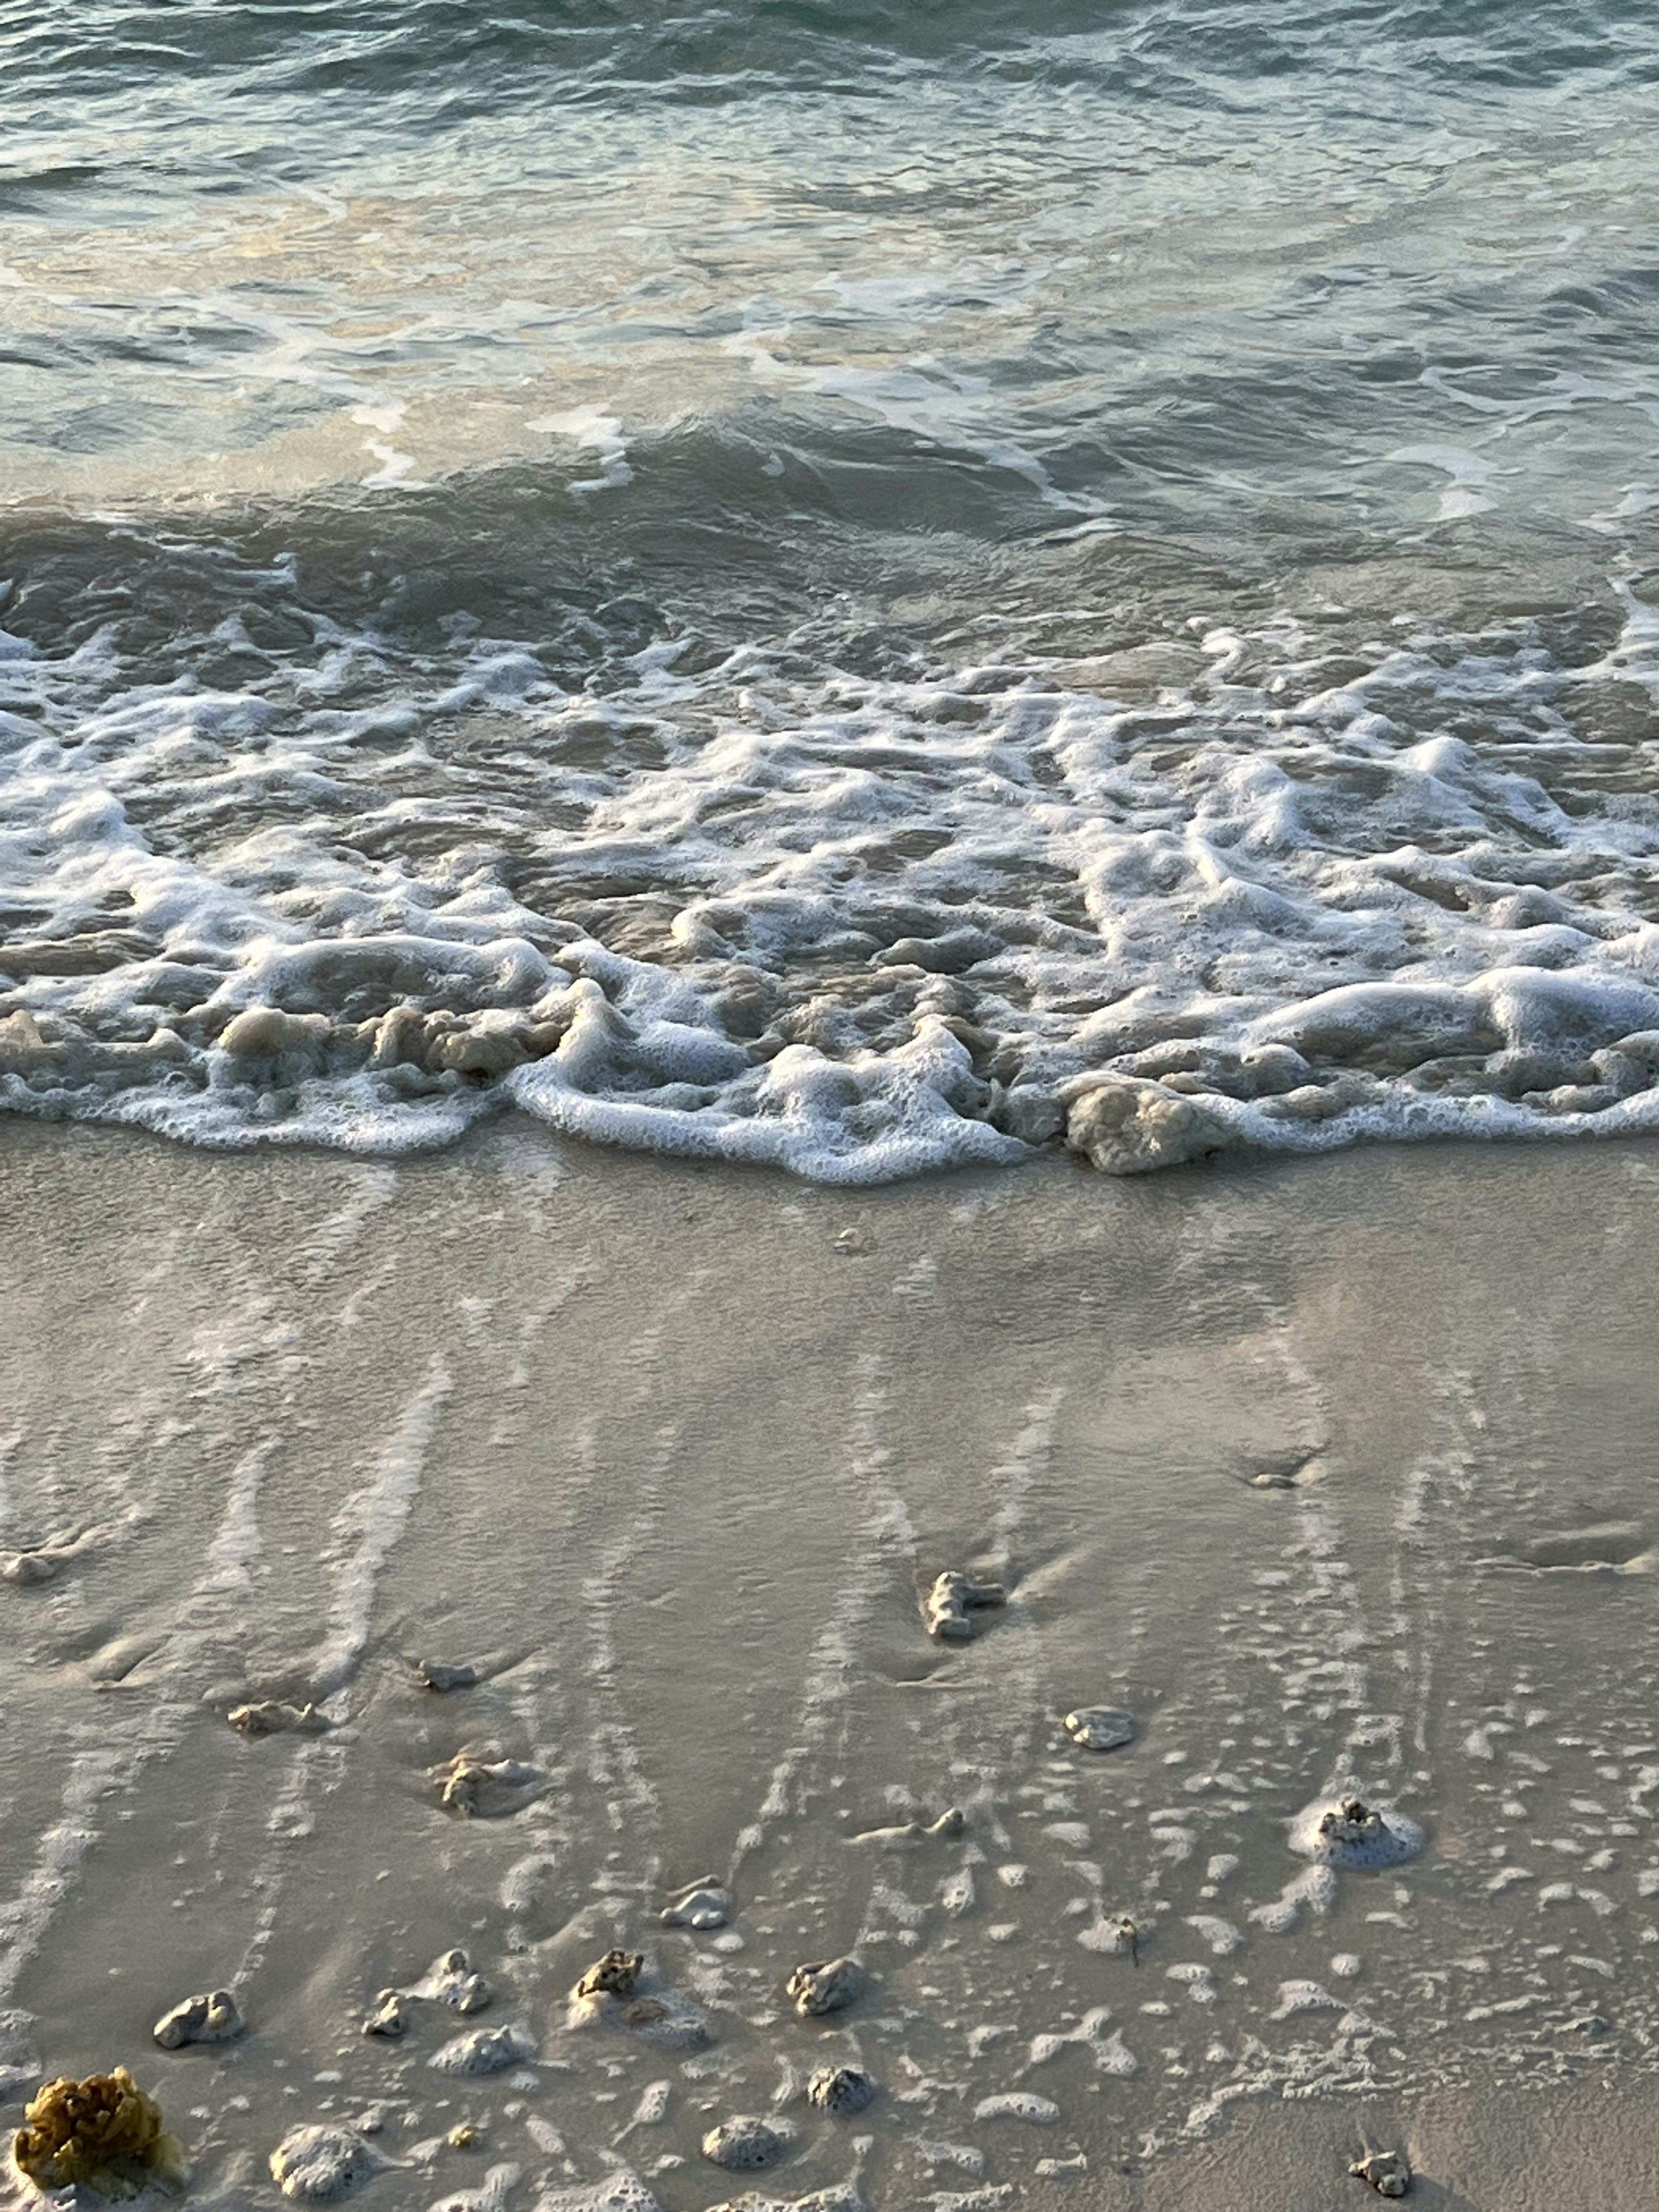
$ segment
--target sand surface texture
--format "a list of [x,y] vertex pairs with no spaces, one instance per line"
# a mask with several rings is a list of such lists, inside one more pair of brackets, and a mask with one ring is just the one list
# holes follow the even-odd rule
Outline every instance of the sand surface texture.
[[[1060,1165],[854,1194],[573,1149],[522,1127],[395,1167],[332,1157],[209,1158],[106,1132],[0,1128],[0,1608],[8,1663],[0,1738],[0,2071],[9,2125],[42,2075],[128,2063],[187,2147],[194,2202],[276,2204],[270,2154],[303,2126],[356,2130],[345,2166],[367,2205],[512,2212],[787,2203],[962,2212],[1005,2206],[1292,2212],[1374,2201],[1345,2169],[1367,2147],[1407,2149],[1424,2204],[1504,2206],[1653,2203],[1659,2035],[1659,1732],[1653,1638],[1659,1161],[1636,1145],[1551,1156],[1425,1149],[1115,1183]],[[224,1990],[245,2030],[161,2050],[151,2028],[185,1998]],[[966,1638],[929,1638],[925,1601],[945,1571],[1006,1597],[965,1606]],[[791,1975],[846,1958],[845,2003],[804,2014]],[[576,1980],[611,1950],[643,1957],[636,1978],[573,2004]],[[1307,1808],[1357,1798],[1395,1825],[1320,1832]],[[1130,1741],[1091,1752],[1067,1715],[1127,1714]],[[402,2034],[362,2033],[390,1990]],[[875,2086],[814,2092],[841,2068]]]

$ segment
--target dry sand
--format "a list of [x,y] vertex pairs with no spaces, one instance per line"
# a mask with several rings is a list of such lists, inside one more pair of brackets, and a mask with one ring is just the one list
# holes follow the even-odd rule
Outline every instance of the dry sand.
[[[1659,1153],[1631,1147],[1397,1151],[1109,1182],[1062,1164],[848,1195],[760,1176],[580,1151],[516,1125],[428,1161],[195,1155],[117,1133],[0,1125],[0,1548],[70,1539],[50,1580],[0,1585],[9,1666],[0,1741],[0,2053],[11,2120],[40,2075],[129,2063],[188,2142],[198,2203],[277,2203],[268,2154],[301,2122],[366,2122],[387,2160],[363,2204],[509,2212],[644,2196],[558,2193],[628,2168],[665,2212],[854,2183],[873,2209],[1308,2212],[1376,2201],[1344,2168],[1364,2142],[1409,2149],[1425,2206],[1638,2208],[1659,2199],[1659,1730],[1653,1649]],[[1419,1857],[1317,1887],[1286,1842],[1294,1814],[1348,1784],[1423,1825]],[[456,1944],[495,1992],[476,2019],[412,1996],[403,2041],[359,2034],[377,1991],[412,1988]],[[571,2026],[569,1986],[613,1943],[646,1953],[647,2015]],[[950,1566],[1008,1584],[965,1645],[927,1640],[918,1593]],[[249,2021],[239,2041],[163,2053],[149,2030],[182,1996],[224,1986]],[[722,2172],[698,2154],[708,2130],[750,2113],[793,2131],[786,2161],[758,2178]],[[801,2021],[781,1989],[793,1966],[853,1952],[870,1986],[846,2012]],[[477,2080],[429,2064],[454,2034],[508,2026],[535,2055]],[[433,1772],[464,1751],[519,1764],[481,1786],[495,1818],[445,1811]],[[224,1716],[250,1699],[319,1703],[327,1731],[244,1737]],[[867,2069],[877,2100],[845,2119],[805,2102],[807,2075],[830,2062]],[[698,1876],[730,1884],[727,1928],[665,1929],[660,1909]],[[1132,1713],[1134,1741],[1096,1756],[1066,1741],[1060,1717],[1089,1704]],[[964,1832],[903,1844],[854,1838],[957,1807]],[[412,1670],[425,1657],[476,1666],[478,1686],[434,1695]]]

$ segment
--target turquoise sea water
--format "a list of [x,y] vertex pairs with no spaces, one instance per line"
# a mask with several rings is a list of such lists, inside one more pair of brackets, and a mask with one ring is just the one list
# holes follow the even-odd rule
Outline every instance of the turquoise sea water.
[[[1651,1030],[1656,645],[1649,583],[1659,503],[1659,258],[1650,192],[1659,23],[1613,6],[895,6],[24,5],[0,7],[0,509],[12,595],[0,784],[0,1084],[23,1110],[123,1115],[201,1137],[429,1142],[507,1098],[607,1136],[861,1176],[1018,1150],[1091,1070],[1188,1077],[1257,1143],[1446,1127],[1646,1126],[1659,1054],[1593,1061]],[[514,1031],[499,1050],[374,1036],[401,1006]],[[267,1006],[324,1024],[240,1057],[219,1042],[237,1012]],[[1306,1109],[1263,1111],[1251,1054],[1288,1040]],[[1372,993],[1335,1024],[1299,1012],[1334,988]],[[576,993],[611,1042],[567,1049]]]

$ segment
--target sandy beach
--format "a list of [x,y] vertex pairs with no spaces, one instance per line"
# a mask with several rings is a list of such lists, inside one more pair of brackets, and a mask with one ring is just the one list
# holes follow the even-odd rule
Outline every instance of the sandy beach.
[[[653,2203],[672,2212],[850,2187],[872,2208],[1072,2207],[1287,2212],[1370,2201],[1346,2166],[1368,2147],[1405,2149],[1424,2204],[1500,2208],[1650,2205],[1659,2150],[1652,1601],[1656,1160],[1640,1146],[1394,1149],[1114,1182],[1062,1161],[860,1193],[581,1149],[519,1123],[395,1166],[317,1154],[209,1156],[113,1132],[0,1126],[0,1243],[13,1259],[0,1323],[0,1610],[13,1657],[3,1721],[0,1983],[8,2125],[42,2076],[128,2063],[186,2142],[194,2202],[276,2203],[269,2154],[299,2124],[350,2124],[384,2160],[363,2202],[491,2212]],[[1287,1841],[1304,1808],[1355,1790],[1425,1831],[1419,1855],[1370,1872],[1313,1867]],[[182,1997],[228,1989],[247,2030],[222,2046],[158,2050],[151,2025]],[[920,1600],[951,1568],[1006,1586],[964,1644],[929,1641]],[[793,1968],[850,1954],[866,1974],[856,2003],[801,2020],[783,1990]],[[783,2139],[769,2172],[722,2172],[698,2148],[710,2128],[761,2115]],[[614,1945],[645,1954],[637,2000],[571,2010],[576,1977]],[[492,1997],[477,2021],[417,1991],[441,1953],[462,1946]],[[489,2077],[432,2065],[460,2032],[503,2027],[517,2057]],[[803,2094],[827,2063],[868,2072],[875,2100],[841,2118]],[[1096,1706],[1128,1716],[1132,1741],[1097,1754],[1068,1740],[1062,1717]],[[701,1880],[726,1893],[724,1926],[665,1927],[661,1911]],[[498,1769],[468,1818],[440,1801],[458,1753]],[[262,1700],[315,1715],[250,1741],[226,1715]],[[385,1990],[407,1992],[402,2040],[360,2032]],[[434,1692],[416,1671],[427,1660],[475,1669],[476,1686]]]

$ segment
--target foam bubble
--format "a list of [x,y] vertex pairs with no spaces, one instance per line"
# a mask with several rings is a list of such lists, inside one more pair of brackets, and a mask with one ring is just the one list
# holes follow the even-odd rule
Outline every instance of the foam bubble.
[[[511,1107],[582,1139],[864,1185],[963,1164],[1012,1164],[1060,1138],[1112,1172],[1169,1165],[1226,1145],[1312,1152],[1366,1138],[1605,1134],[1659,1128],[1659,937],[1644,908],[1653,835],[1631,811],[1601,724],[1659,697],[1659,623],[1624,586],[1625,635],[1596,660],[1556,661],[1526,627],[1330,653],[1294,621],[1208,632],[1150,700],[1132,653],[1089,664],[1023,659],[859,684],[751,646],[691,671],[672,640],[637,645],[605,688],[555,681],[544,649],[455,617],[444,651],[414,653],[303,608],[285,568],[246,582],[312,644],[245,649],[246,688],[152,687],[121,662],[111,633],[57,658],[27,647],[0,655],[0,863],[9,900],[0,950],[0,1109],[128,1122],[205,1146],[321,1145],[386,1154],[450,1142],[484,1115]],[[614,461],[620,431],[601,410],[545,421]],[[379,697],[341,704],[370,667]]]

